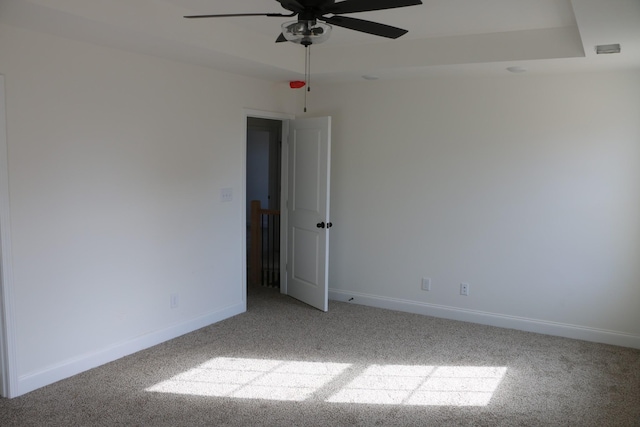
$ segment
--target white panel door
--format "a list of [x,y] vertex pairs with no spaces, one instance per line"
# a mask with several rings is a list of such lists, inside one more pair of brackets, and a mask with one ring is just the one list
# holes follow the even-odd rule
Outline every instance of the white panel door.
[[332,225],[329,218],[330,140],[331,117],[292,120],[289,134],[288,173],[288,198],[287,207],[288,215],[287,238],[287,294],[323,311],[328,311],[328,272],[329,230]]

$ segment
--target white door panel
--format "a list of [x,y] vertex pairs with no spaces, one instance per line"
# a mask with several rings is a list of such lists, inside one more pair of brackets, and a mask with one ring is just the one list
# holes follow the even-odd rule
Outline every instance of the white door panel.
[[288,227],[287,276],[287,293],[291,296],[324,311],[328,309],[328,246],[330,224],[329,213],[330,149],[330,135],[331,117],[300,119],[291,121],[289,137]]
[[[292,260],[292,277],[297,281],[303,282],[309,286],[318,286],[319,278],[317,261],[319,253],[319,233],[315,232],[311,232],[294,226],[293,230]],[[300,256],[295,256],[300,253]]]

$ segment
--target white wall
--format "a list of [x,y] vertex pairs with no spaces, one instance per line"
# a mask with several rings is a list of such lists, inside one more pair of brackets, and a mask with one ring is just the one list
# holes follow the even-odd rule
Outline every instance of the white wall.
[[[316,115],[333,115],[332,184],[332,221],[330,283],[332,298],[354,302],[624,345],[640,348],[640,71],[596,74],[542,76],[509,74],[502,77],[436,77],[407,81],[382,81],[316,86],[309,109]],[[421,277],[433,278],[433,291],[420,290]],[[460,282],[470,283],[470,297],[459,296]]]
[[[243,108],[280,111],[278,90],[272,84],[192,66],[49,36],[7,26],[0,26],[0,74],[5,75],[14,271],[14,308],[19,394],[245,310],[243,285],[242,215],[244,207],[245,118]],[[233,187],[234,202],[220,203],[220,189]],[[170,309],[170,293],[180,293],[180,308]]]

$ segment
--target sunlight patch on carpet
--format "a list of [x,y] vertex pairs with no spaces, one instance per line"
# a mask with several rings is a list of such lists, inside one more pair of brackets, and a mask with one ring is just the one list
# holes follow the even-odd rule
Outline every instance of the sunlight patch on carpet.
[[294,361],[230,358],[214,358],[195,368],[180,374],[146,389],[146,391],[207,396],[292,401],[302,401],[306,399],[350,366],[349,364]]
[[330,398],[327,402],[338,403],[348,403],[427,406],[487,406],[507,371],[506,367],[429,366],[379,365],[371,365],[360,375]]
[[[300,401],[321,399],[330,403],[367,404],[421,406],[487,406],[507,371],[507,367],[372,365],[355,367],[353,364],[219,357],[150,387],[145,391],[188,395],[286,401]],[[356,368],[355,379],[345,371],[352,367]]]

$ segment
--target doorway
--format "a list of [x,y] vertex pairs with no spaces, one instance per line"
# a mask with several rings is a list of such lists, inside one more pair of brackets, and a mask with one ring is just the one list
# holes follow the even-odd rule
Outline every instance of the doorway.
[[[279,267],[279,291],[323,311],[328,311],[328,286],[329,230],[332,226],[329,209],[330,189],[331,117],[322,117],[298,119],[284,114],[263,112],[256,110],[245,110],[245,136],[249,135],[248,125],[251,118],[272,120],[280,124],[282,146],[281,153],[272,158],[273,164],[281,163],[271,171],[281,171],[279,191],[272,189],[279,185],[270,184],[268,174],[261,184],[263,193],[266,185],[266,204],[279,205],[280,227],[274,240],[279,240],[282,254],[275,262]],[[258,268],[251,268],[245,256],[243,260],[243,300],[246,304],[249,285],[253,290],[266,289],[248,273],[257,272]],[[245,171],[244,175],[245,203],[250,206],[252,179],[249,174],[252,169],[248,143],[245,143]],[[243,253],[248,254],[247,249],[261,247],[255,243],[262,234],[251,236],[245,219],[243,226]],[[270,161],[262,156],[257,156],[262,169],[269,170]],[[268,152],[267,143],[262,142],[262,152]],[[269,195],[269,186],[273,192]]]
[[246,205],[247,287],[259,286],[280,289],[281,279],[281,189],[283,121],[274,119],[251,117],[247,117],[246,130]]

